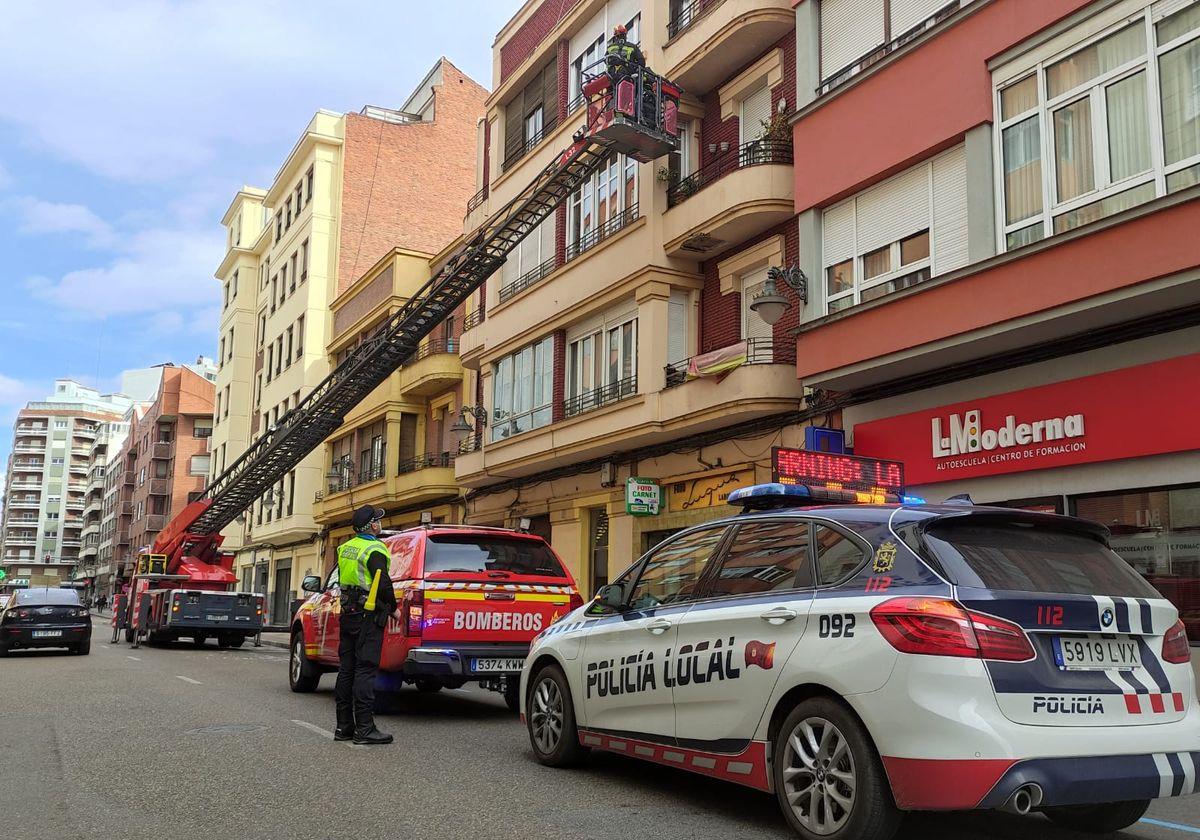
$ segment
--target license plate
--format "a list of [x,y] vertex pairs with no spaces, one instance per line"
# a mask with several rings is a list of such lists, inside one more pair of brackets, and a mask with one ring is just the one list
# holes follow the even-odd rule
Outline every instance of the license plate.
[[471,671],[478,673],[507,672],[518,672],[523,668],[524,660],[516,658],[476,658],[471,660]]
[[226,615],[218,615],[208,614],[206,616],[206,620],[215,622],[228,621],[230,616]]
[[31,633],[34,638],[61,637],[62,635],[62,630],[36,630]]
[[1141,667],[1140,653],[1137,641],[1127,637],[1105,638],[1094,636],[1083,637],[1053,637],[1053,644],[1056,663],[1061,670],[1131,670]]

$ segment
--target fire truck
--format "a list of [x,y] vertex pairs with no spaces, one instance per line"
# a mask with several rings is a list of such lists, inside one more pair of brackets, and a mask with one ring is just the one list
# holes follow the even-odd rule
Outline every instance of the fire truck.
[[222,647],[237,646],[263,628],[263,598],[261,594],[234,592],[233,555],[221,551],[222,531],[341,425],[345,414],[415,355],[422,340],[503,265],[518,244],[617,152],[646,163],[678,149],[678,109],[681,89],[644,67],[594,65],[585,75],[583,90],[588,99],[587,122],[574,136],[572,144],[543,169],[518,195],[494,212],[431,279],[290,411],[267,429],[193,501],[174,517],[147,550],[139,554],[120,628],[129,643],[162,642],[190,636],[198,643],[214,637]]

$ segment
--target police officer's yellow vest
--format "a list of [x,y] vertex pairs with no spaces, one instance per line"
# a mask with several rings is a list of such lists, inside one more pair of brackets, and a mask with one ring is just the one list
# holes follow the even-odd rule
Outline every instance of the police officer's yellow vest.
[[358,535],[344,543],[338,549],[339,584],[343,589],[351,587],[366,590],[371,586],[371,577],[367,565],[370,554],[378,552],[384,554],[385,566],[390,558],[388,550],[379,540],[368,536]]

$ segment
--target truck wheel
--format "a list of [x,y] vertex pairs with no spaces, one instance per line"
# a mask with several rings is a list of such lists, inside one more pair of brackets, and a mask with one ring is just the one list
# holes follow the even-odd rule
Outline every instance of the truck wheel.
[[245,636],[234,636],[229,639],[229,645],[234,648],[241,648],[243,645],[245,640]]
[[1048,819],[1060,826],[1080,832],[1103,834],[1119,831],[1136,823],[1146,812],[1150,804],[1150,800],[1136,800],[1092,805],[1046,807],[1041,809]]
[[224,650],[228,649],[230,646],[230,640],[227,636],[223,635],[218,635],[217,640],[219,649]]
[[292,638],[290,649],[289,664],[289,684],[291,691],[299,693],[309,693],[315,691],[319,683],[320,677],[320,672],[314,664],[307,658],[304,648],[304,639],[302,633],[295,633]]
[[542,764],[554,767],[568,767],[579,763],[589,751],[580,744],[574,716],[573,702],[566,677],[556,665],[547,665],[537,672],[532,679],[526,710],[527,727],[535,758]]
[[816,697],[800,703],[786,718],[774,742],[772,768],[774,786],[781,809],[794,830],[806,840],[891,840],[900,825],[902,814],[896,807],[881,761],[865,728],[849,710],[830,698]]
[[204,647],[207,641],[207,637],[204,635],[197,635],[193,637],[193,643],[195,647]]

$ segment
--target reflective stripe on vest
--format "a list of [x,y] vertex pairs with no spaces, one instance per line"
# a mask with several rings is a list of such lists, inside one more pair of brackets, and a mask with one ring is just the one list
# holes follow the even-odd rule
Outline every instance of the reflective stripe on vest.
[[359,535],[339,546],[338,553],[339,585],[344,588],[355,587],[365,590],[370,586],[370,574],[366,565],[371,554],[377,551],[387,554],[387,550],[380,541]]

